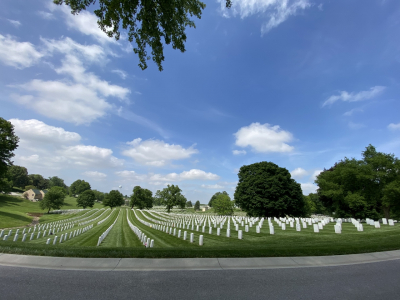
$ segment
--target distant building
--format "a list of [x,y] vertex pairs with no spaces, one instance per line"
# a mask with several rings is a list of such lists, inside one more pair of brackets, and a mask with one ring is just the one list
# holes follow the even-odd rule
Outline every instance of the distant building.
[[210,207],[208,206],[204,206],[202,207],[201,208],[201,209],[203,212],[209,210]]
[[23,195],[24,198],[29,200],[35,202],[42,200],[47,192],[47,190],[31,189],[29,190],[24,192]]

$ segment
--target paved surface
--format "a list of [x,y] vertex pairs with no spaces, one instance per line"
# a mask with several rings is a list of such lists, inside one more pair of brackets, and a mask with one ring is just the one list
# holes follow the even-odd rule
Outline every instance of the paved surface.
[[115,271],[156,271],[179,270],[212,270],[245,269],[265,269],[288,268],[311,267],[334,266],[369,263],[396,260],[400,260],[400,250],[392,251],[361,254],[329,256],[291,257],[238,258],[198,258],[154,259],[132,258],[80,258],[58,257],[30,256],[24,255],[0,254],[0,266],[5,266],[35,268],[67,270]]
[[32,299],[83,300],[95,299],[97,300],[132,299],[188,299],[192,300],[203,299],[217,300],[224,299],[234,300],[239,299],[249,299],[253,300],[264,299],[272,300],[276,299],[339,300],[366,300],[371,299],[400,300],[400,259],[383,262],[325,267],[290,268],[255,270],[194,270],[154,272],[148,271],[114,272],[107,271],[103,272],[71,270],[53,270],[0,266],[0,299],[5,300],[23,299],[28,300]]

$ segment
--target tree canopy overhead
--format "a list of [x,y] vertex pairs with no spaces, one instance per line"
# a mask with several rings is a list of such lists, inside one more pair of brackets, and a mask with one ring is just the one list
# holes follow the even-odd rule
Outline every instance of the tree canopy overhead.
[[[185,52],[186,32],[186,27],[195,27],[195,23],[190,19],[193,17],[201,18],[202,11],[206,5],[198,0],[155,0],[151,1],[141,0],[134,1],[116,0],[98,0],[99,8],[93,11],[98,18],[98,22],[99,28],[109,36],[119,40],[121,33],[121,28],[128,31],[127,32],[129,42],[135,42],[136,46],[132,49],[139,58],[139,67],[143,70],[147,68],[147,60],[152,59],[157,65],[159,70],[162,71],[162,63],[164,60],[163,47],[163,42],[167,45],[172,44],[172,48]],[[70,7],[72,14],[77,14],[96,2],[96,0],[54,0],[53,2],[58,5],[66,4]],[[151,54],[147,51],[151,47]]]
[[236,205],[246,212],[249,216],[268,217],[282,217],[287,215],[294,216],[304,216],[306,212],[305,202],[302,193],[301,187],[291,176],[288,170],[277,165],[271,162],[261,162],[241,167],[238,174],[239,180],[234,196]]
[[217,197],[218,196],[221,194],[227,195],[229,197],[228,193],[225,191],[221,192],[216,192],[211,198],[208,204],[208,206],[213,207],[213,203],[214,201]]

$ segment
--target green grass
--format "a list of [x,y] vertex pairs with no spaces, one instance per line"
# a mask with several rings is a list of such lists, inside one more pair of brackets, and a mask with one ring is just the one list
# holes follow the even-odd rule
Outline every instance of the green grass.
[[[65,215],[51,214],[46,214],[48,210],[42,210],[39,206],[39,202],[33,202],[29,200],[25,199],[21,197],[0,194],[0,229],[5,228],[20,227],[29,225],[32,221],[34,217],[33,215],[40,216],[40,223],[44,222],[55,221],[66,217]],[[77,209],[76,202],[76,198],[71,197],[67,196],[65,200],[65,204],[61,209]],[[95,203],[94,208],[103,208],[103,205],[99,203]]]
[[[48,236],[22,243],[20,237],[17,242],[0,240],[0,252],[22,254],[79,257],[146,257],[151,258],[174,257],[243,257],[333,255],[395,250],[400,249],[400,226],[397,222],[395,226],[382,225],[380,229],[364,224],[364,231],[359,233],[351,223],[344,223],[342,234],[334,234],[333,223],[326,225],[320,233],[314,233],[311,225],[299,232],[288,226],[284,232],[275,223],[275,234],[270,236],[267,220],[264,224],[260,234],[256,233],[255,226],[251,227],[249,232],[244,232],[244,228],[240,227],[243,231],[243,240],[239,240],[233,224],[231,222],[231,238],[225,237],[226,225],[221,231],[221,236],[216,235],[217,230],[213,227],[213,232],[209,236],[207,225],[205,232],[188,230],[180,228],[175,229],[188,232],[188,240],[184,240],[147,226],[141,223],[130,209],[122,208],[116,208],[106,221],[97,226],[97,222],[106,217],[108,212],[99,219],[91,223],[95,224],[92,229],[61,244],[53,245],[45,245]],[[14,197],[0,195],[0,210],[8,219],[8,224],[13,222],[26,224],[26,212],[41,212],[36,203]],[[130,221],[155,242],[155,247],[150,249],[143,246],[130,228],[127,221],[127,214]],[[99,236],[114,222],[120,209],[121,214],[111,231],[100,246],[96,247]],[[136,211],[138,216],[142,220],[149,221],[145,216],[160,220],[167,218],[162,214]],[[40,220],[48,222],[78,216],[76,215],[45,215]],[[199,247],[198,242],[200,233],[204,236],[204,245]],[[72,229],[57,233],[59,235],[81,228],[77,225]],[[189,234],[194,232],[195,242],[189,243]],[[103,212],[96,212],[90,219],[99,215]],[[1,224],[5,224],[1,218]]]

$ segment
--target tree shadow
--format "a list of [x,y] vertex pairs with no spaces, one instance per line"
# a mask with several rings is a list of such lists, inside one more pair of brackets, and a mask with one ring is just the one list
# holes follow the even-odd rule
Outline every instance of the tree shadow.
[[[26,223],[26,225],[30,224],[32,221],[32,219],[27,216],[20,215],[6,212],[0,211],[0,220],[4,220],[5,217],[15,220],[18,220],[22,222]],[[0,228],[4,228],[3,227],[0,222]]]
[[1,195],[0,193],[0,207],[11,206],[19,206],[25,200],[22,198],[20,198],[12,196],[6,195]]

